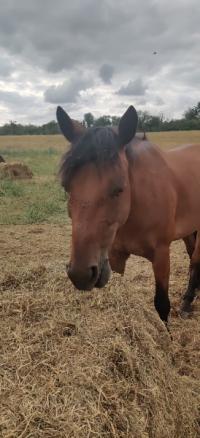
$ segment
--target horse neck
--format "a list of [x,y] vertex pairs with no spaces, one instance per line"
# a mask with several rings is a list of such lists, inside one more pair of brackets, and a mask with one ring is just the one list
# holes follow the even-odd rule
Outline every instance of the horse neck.
[[141,141],[138,137],[137,140],[130,145],[127,150],[128,169],[129,173],[129,179],[131,191],[131,209],[134,208],[134,200],[137,199],[141,202],[145,201],[146,196],[149,191],[149,187],[153,187],[155,191],[157,187],[164,179],[164,175],[168,175],[169,171],[165,154],[159,147],[147,141]]

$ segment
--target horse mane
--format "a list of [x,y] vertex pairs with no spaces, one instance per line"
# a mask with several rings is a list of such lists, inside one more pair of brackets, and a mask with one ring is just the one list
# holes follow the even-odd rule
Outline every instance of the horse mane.
[[[72,144],[70,149],[64,155],[61,162],[59,173],[62,185],[66,191],[69,191],[71,181],[75,173],[83,166],[90,163],[94,163],[97,168],[101,168],[107,164],[115,164],[118,160],[120,147],[118,133],[118,129],[114,127],[94,127],[88,129],[82,137],[76,142]],[[140,141],[144,140],[144,136],[137,135],[135,138],[136,141]]]

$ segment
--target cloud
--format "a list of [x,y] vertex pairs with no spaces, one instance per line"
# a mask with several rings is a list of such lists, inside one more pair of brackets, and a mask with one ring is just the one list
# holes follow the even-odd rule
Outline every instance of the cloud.
[[[160,67],[160,63],[177,60],[177,55],[185,53],[185,58],[191,57],[193,50],[192,44],[198,44],[199,26],[199,14],[200,8],[198,0],[191,0],[189,5],[185,0],[178,0],[175,4],[172,0],[160,2],[152,0],[147,1],[143,0],[139,3],[134,0],[105,0],[75,0],[70,3],[63,0],[59,0],[57,5],[53,0],[35,0],[32,4],[26,0],[8,0],[1,5],[0,28],[0,37],[1,45],[12,54],[16,54],[21,56],[43,68],[47,71],[58,72],[63,69],[76,68],[81,65],[102,65],[106,63],[125,71],[128,65],[137,70],[143,68],[143,72],[149,73],[149,68],[154,70]],[[157,56],[152,55],[154,50],[159,51]]]
[[[120,114],[120,108],[133,103],[138,109],[156,111],[160,111],[159,99],[155,100],[155,95],[163,101],[162,112],[167,115],[180,116],[186,109],[189,101],[191,106],[199,100],[198,94],[200,73],[199,63],[200,29],[199,25],[200,5],[199,0],[176,0],[150,1],[122,0],[73,0],[73,2],[47,0],[30,2],[26,0],[7,0],[1,4],[0,25],[0,88],[4,91],[29,95],[32,100],[32,112],[22,105],[17,110],[10,100],[5,103],[7,110],[2,118],[2,122],[10,118],[19,118],[32,121],[36,118],[35,101],[38,105],[38,114],[41,107],[44,118],[53,113],[52,104],[68,103],[74,116],[81,118],[85,112],[90,111],[98,115],[105,113]],[[155,50],[157,55],[152,55]]]
[[60,103],[72,103],[76,102],[80,94],[80,92],[86,90],[92,86],[92,79],[88,77],[86,78],[81,77],[81,75],[77,76],[77,75],[63,82],[63,83],[56,86],[52,86],[48,87],[44,94],[45,100],[46,102],[55,103],[55,104]]
[[125,85],[121,86],[121,87],[117,92],[117,94],[127,96],[141,96],[145,95],[145,94],[147,87],[144,83],[140,78],[139,78],[134,81],[131,81],[131,80]]
[[111,82],[114,72],[114,67],[112,65],[108,64],[103,64],[100,69],[99,71],[99,75],[101,79],[102,79],[105,84],[111,84]]
[[8,56],[0,56],[0,79],[8,79],[13,71],[13,65],[11,61]]
[[25,103],[27,104],[31,104],[33,101],[33,96],[29,95],[23,95],[17,92],[7,91],[0,90],[0,102],[6,104],[8,104],[14,106],[20,107],[20,105]]

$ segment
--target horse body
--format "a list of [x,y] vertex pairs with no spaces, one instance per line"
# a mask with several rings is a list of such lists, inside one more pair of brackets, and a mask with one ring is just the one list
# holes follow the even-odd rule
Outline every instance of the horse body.
[[[200,202],[198,202],[197,195],[200,191],[200,146],[189,146],[166,152],[161,151],[159,148],[147,141],[132,144],[129,151],[130,175],[132,191],[132,198],[130,214],[126,223],[117,233],[110,255],[113,270],[122,273],[125,267],[121,267],[120,258],[126,258],[130,254],[142,256],[151,261],[153,260],[155,250],[161,244],[169,245],[172,241],[184,238],[200,228]],[[117,269],[117,261],[120,265]],[[189,166],[190,172],[187,171]]]
[[[138,144],[133,143],[129,152],[130,162],[130,175],[132,191],[131,195],[132,199],[130,214],[126,223],[118,232],[110,252],[109,257],[112,270],[122,274],[124,273],[126,262],[130,254],[141,256],[152,262],[157,286],[157,309],[162,319],[166,320],[169,309],[169,304],[163,290],[168,290],[169,272],[169,246],[173,240],[184,239],[189,254],[193,261],[189,286],[182,307],[183,312],[190,311],[190,304],[194,297],[194,289],[200,286],[200,261],[199,238],[195,241],[194,234],[195,230],[200,230],[200,200],[198,196],[200,192],[200,145],[189,145],[165,152],[146,141]],[[161,310],[165,301],[165,309]],[[160,281],[160,273],[162,278]]]
[[159,242],[163,241],[163,235],[166,244],[172,239],[173,225],[172,213],[175,208],[175,196],[172,185],[168,185],[166,190],[166,179],[169,179],[170,171],[164,159],[156,147],[146,141],[135,145],[131,145],[131,152],[128,153],[129,161],[129,172],[131,191],[131,207],[129,217],[125,225],[117,233],[113,248],[116,252],[117,247],[121,253],[133,254],[145,257],[152,261],[154,252]]
[[197,196],[200,192],[200,145],[188,146],[168,151],[163,151],[145,139],[136,136],[137,114],[134,108],[130,107],[120,121],[118,132],[103,128],[82,132],[82,127],[78,128],[62,109],[58,107],[57,118],[62,131],[66,137],[75,142],[61,166],[62,183],[70,194],[69,207],[72,223],[72,248],[68,274],[71,280],[78,289],[90,290],[94,287],[103,287],[109,279],[110,267],[115,271],[123,274],[128,257],[132,254],[144,257],[151,262],[155,278],[155,291],[154,304],[162,320],[167,323],[170,307],[168,293],[170,266],[170,243],[180,238],[184,240],[191,261],[190,280],[183,302],[182,308],[184,312],[190,310],[190,305],[194,298],[196,288],[200,286],[200,241],[198,232],[194,235],[200,228],[200,200]]
[[175,227],[174,240],[187,236],[196,230],[200,230],[200,145],[189,145],[172,150],[166,153],[167,162],[174,175],[174,187],[177,197],[176,208]]

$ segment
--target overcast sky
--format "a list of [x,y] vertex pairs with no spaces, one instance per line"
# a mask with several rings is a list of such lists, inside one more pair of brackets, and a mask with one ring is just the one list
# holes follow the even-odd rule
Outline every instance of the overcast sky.
[[139,110],[146,110],[155,114],[163,114],[167,117],[179,117],[188,107],[197,103],[200,99],[200,0],[4,0],[0,0],[0,125],[12,119],[19,122],[40,124],[55,119],[56,104],[61,104],[72,117],[82,119],[85,112],[92,112],[96,117],[104,114],[121,115],[131,103]]

